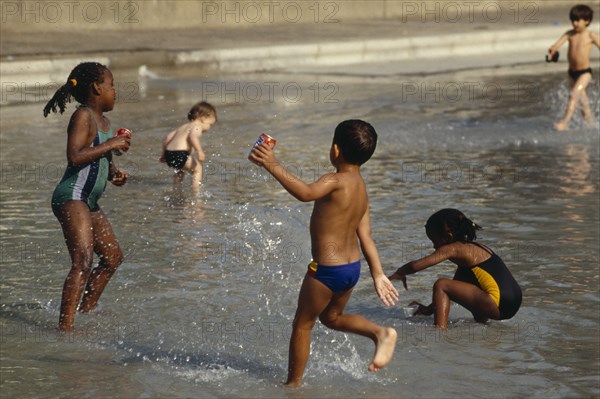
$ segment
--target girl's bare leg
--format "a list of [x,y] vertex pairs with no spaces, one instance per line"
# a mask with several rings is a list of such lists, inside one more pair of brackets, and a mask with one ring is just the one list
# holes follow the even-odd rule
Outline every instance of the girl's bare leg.
[[85,313],[94,310],[101,295],[110,279],[123,259],[123,255],[110,224],[102,209],[95,212],[91,212],[94,232],[94,249],[100,260],[98,266],[93,269],[88,279],[87,284],[81,304],[80,310]]
[[59,320],[59,330],[70,333],[74,327],[74,319],[83,290],[92,266],[94,243],[94,235],[92,217],[87,204],[81,201],[68,201],[60,207],[56,215],[61,225],[66,244],[72,261],[71,269],[64,283],[61,304]]
[[491,296],[475,285],[460,281],[443,278],[436,281],[433,288],[434,321],[436,326],[445,329],[448,325],[448,319],[451,301],[456,302],[470,311],[478,322],[484,322],[488,319],[499,319],[500,315],[499,310]]

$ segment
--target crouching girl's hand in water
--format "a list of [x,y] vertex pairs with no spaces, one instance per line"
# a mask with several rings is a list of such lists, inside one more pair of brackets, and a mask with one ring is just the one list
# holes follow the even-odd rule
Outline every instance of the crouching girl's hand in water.
[[409,306],[417,306],[417,310],[414,313],[414,315],[420,315],[429,316],[433,314],[434,312],[434,308],[433,304],[426,306],[416,301],[411,301],[413,302],[410,302]]
[[390,281],[391,280],[401,280],[405,289],[407,290],[407,283],[406,276],[404,273],[403,274],[399,268],[398,270],[388,277]]

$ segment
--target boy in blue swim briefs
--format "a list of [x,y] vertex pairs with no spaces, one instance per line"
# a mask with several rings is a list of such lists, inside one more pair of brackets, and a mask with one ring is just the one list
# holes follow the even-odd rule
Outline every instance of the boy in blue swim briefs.
[[397,333],[393,328],[380,326],[359,315],[343,313],[344,308],[359,278],[361,249],[369,266],[377,294],[386,306],[392,306],[398,298],[398,293],[383,272],[376,246],[371,236],[369,204],[365,183],[360,173],[360,166],[370,158],[376,147],[377,135],[372,125],[360,120],[346,120],[336,127],[330,153],[330,159],[336,171],[323,176],[314,183],[308,184],[293,176],[277,161],[271,148],[264,143],[251,151],[251,159],[264,168],[294,197],[303,202],[315,201],[310,223],[311,249],[313,260],[309,265],[301,287],[290,341],[287,385],[295,387],[300,385],[309,356],[311,331],[317,319],[328,327],[339,331],[350,332],[370,338],[375,344],[375,353],[368,370],[377,371],[390,363],[395,347]]

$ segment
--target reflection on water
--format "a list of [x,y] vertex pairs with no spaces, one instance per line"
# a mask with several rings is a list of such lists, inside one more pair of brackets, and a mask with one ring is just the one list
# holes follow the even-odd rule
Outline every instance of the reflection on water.
[[[396,397],[400,388],[406,397],[489,396],[492,391],[510,397],[526,394],[536,397],[598,396],[598,365],[598,131],[578,130],[560,136],[549,129],[561,104],[526,100],[514,104],[521,77],[497,78],[496,82],[512,94],[494,101],[485,98],[437,101],[433,97],[404,99],[398,82],[338,81],[335,102],[315,101],[314,88],[324,89],[329,81],[301,81],[305,95],[296,102],[281,97],[253,102],[227,98],[203,98],[202,82],[191,79],[148,81],[138,101],[121,101],[109,115],[115,126],[127,126],[136,132],[130,152],[116,161],[132,176],[123,188],[109,187],[101,201],[127,257],[102,297],[99,313],[78,317],[79,336],[58,336],[55,331],[62,285],[70,262],[58,226],[49,208],[50,195],[64,168],[66,116],[42,119],[39,104],[1,108],[0,146],[2,169],[0,193],[2,258],[0,315],[3,393],[8,397],[109,395],[103,386],[114,386],[111,395],[122,397],[278,397],[367,396]],[[379,304],[365,269],[347,310],[365,314],[380,323],[395,325],[400,335],[396,358],[387,369],[375,375],[365,371],[373,350],[367,340],[316,327],[305,387],[292,393],[279,387],[286,374],[289,333],[300,283],[310,257],[308,227],[311,204],[298,203],[269,176],[245,159],[258,133],[265,132],[278,138],[277,155],[288,168],[308,182],[332,169],[327,159],[333,129],[340,120],[358,116],[373,123],[381,137],[374,158],[363,167],[372,206],[373,233],[387,272],[432,250],[422,224],[433,211],[448,206],[459,208],[484,227],[480,238],[504,258],[524,290],[524,305],[513,320],[481,326],[463,308],[452,306],[450,331],[441,334],[428,318],[406,318],[402,310],[411,300],[428,301],[433,283],[439,276],[451,276],[454,270],[449,264],[412,276],[397,308],[386,309]],[[202,139],[208,161],[200,194],[173,188],[171,170],[158,162],[163,134],[182,123],[190,104],[203,99],[216,103],[220,121]],[[535,83],[546,101],[556,96],[555,76]],[[436,384],[421,377],[434,374]],[[268,81],[290,79],[273,76]]]
[[578,144],[569,144],[565,146],[565,154],[567,158],[565,169],[564,183],[560,189],[570,195],[574,195],[579,196],[593,193],[596,188],[589,181],[592,170],[590,162],[589,146]]

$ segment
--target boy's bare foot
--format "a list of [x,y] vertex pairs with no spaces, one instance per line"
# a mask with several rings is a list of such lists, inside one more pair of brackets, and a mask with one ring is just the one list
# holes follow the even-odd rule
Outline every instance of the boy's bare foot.
[[568,123],[562,122],[562,121],[560,122],[556,122],[554,125],[555,130],[560,131],[564,131],[568,129]]
[[397,334],[396,330],[390,327],[386,327],[388,328],[384,328],[384,332],[382,335],[377,337],[376,348],[375,354],[373,358],[372,363],[368,366],[368,370],[374,372],[378,371],[387,365],[391,361],[395,347],[396,342],[397,338]]

